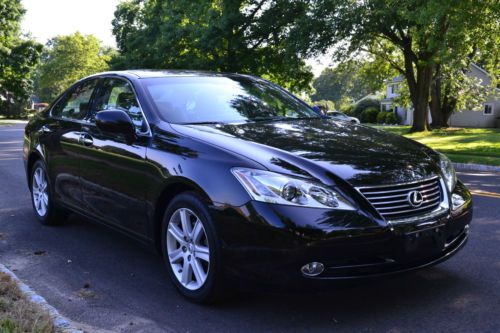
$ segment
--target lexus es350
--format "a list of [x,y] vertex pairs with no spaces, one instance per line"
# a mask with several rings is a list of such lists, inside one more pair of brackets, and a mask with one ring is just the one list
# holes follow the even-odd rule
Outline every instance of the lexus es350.
[[465,245],[472,216],[471,194],[457,178],[448,158],[414,141],[361,125],[342,122],[318,115],[306,104],[282,88],[263,79],[249,75],[178,71],[126,71],[102,73],[85,78],[74,84],[25,127],[24,162],[35,215],[42,224],[59,224],[70,211],[122,231],[154,246],[161,252],[172,281],[183,295],[197,302],[212,302],[223,292],[225,278],[232,277],[282,284],[378,276],[432,265],[447,259]]

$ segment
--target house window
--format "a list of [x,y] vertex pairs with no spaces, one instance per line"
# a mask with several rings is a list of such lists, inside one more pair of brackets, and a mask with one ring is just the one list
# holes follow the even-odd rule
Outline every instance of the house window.
[[394,84],[393,83],[390,87],[391,94],[394,94],[396,90],[396,85]]
[[489,103],[488,104],[484,104],[484,108],[483,113],[485,115],[492,115],[493,113],[493,104]]

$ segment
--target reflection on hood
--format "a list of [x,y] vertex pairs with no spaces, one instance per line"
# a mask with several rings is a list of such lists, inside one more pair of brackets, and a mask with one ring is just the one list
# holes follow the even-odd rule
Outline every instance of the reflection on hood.
[[272,171],[311,177],[320,179],[340,177],[354,185],[365,185],[387,183],[396,183],[429,177],[438,173],[433,151],[411,140],[364,126],[334,121],[329,119],[303,120],[238,124],[202,125],[174,125],[175,129],[185,134],[216,145],[253,159]]

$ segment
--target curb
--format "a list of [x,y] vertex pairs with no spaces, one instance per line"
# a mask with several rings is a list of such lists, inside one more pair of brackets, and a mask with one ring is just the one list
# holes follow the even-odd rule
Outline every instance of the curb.
[[485,171],[496,172],[500,172],[500,166],[494,166],[477,164],[465,163],[454,163],[455,162],[452,163],[455,168],[456,169],[462,171]]
[[17,285],[22,293],[29,301],[38,305],[45,311],[49,314],[54,323],[54,327],[58,330],[65,333],[84,333],[84,331],[75,328],[68,319],[59,314],[59,312],[52,306],[41,296],[35,293],[30,287],[25,284],[11,271],[7,267],[0,263],[0,271],[10,276]]

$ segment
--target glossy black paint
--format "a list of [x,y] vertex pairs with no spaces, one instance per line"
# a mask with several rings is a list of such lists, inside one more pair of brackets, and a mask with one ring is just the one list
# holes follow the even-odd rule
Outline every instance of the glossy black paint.
[[[45,160],[58,204],[134,236],[142,241],[158,246],[161,216],[170,199],[183,191],[196,191],[204,198],[213,215],[223,248],[225,266],[230,273],[259,277],[270,275],[301,278],[299,268],[310,260],[328,263],[328,270],[319,278],[340,278],[401,271],[438,262],[447,258],[462,246],[467,239],[466,228],[472,218],[471,195],[459,181],[454,191],[466,198],[466,204],[457,212],[451,212],[428,221],[421,220],[395,227],[385,221],[354,187],[399,183],[441,175],[437,153],[411,140],[367,127],[334,121],[329,118],[241,124],[187,125],[171,124],[163,120],[144,91],[140,79],[157,76],[218,75],[196,72],[141,72],[104,73],[89,78],[100,82],[107,77],[121,78],[131,83],[149,124],[148,132],[132,136],[130,118],[121,111],[102,111],[96,114],[96,122],[89,119],[74,121],[51,117],[50,107],[28,123],[25,130],[24,159],[28,175],[35,159]],[[267,170],[310,179],[337,188],[356,208],[355,212],[275,205],[251,201],[249,195],[229,170],[235,166]],[[443,250],[444,241],[463,232],[463,239],[459,245]],[[381,259],[394,260],[396,264],[379,267],[376,261]],[[360,271],[355,262],[374,265]],[[350,266],[341,273],[336,267]]]

